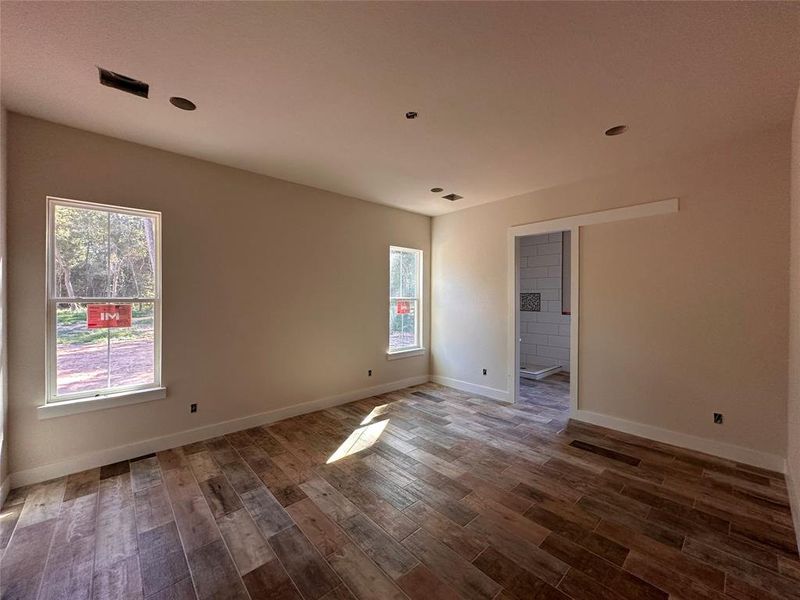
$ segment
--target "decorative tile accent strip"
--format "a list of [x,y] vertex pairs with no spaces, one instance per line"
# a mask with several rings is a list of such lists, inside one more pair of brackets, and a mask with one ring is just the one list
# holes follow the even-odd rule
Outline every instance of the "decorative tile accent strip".
[[541,293],[520,293],[520,310],[530,312],[541,312]]

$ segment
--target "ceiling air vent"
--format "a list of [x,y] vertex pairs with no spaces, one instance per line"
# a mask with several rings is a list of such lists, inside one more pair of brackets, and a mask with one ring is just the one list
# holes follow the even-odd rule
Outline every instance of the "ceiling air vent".
[[455,201],[461,199],[463,197],[453,193],[451,193],[444,196],[442,197],[450,201]]
[[100,80],[100,84],[110,87],[135,95],[148,99],[149,88],[149,84],[115,72],[98,67]]

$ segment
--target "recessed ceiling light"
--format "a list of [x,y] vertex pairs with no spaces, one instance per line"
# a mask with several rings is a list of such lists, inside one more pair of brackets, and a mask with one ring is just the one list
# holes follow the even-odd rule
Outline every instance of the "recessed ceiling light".
[[618,125],[610,128],[605,131],[605,136],[615,136],[620,135],[626,132],[628,128],[627,125]]
[[414,111],[408,111],[410,112],[406,112],[405,115],[406,119],[415,119],[418,117],[418,113]]
[[429,190],[433,193],[439,193],[443,191],[443,188],[438,187],[434,187]]
[[455,201],[463,198],[462,197],[456,194],[452,193],[444,196],[442,197],[450,201]]
[[172,105],[180,109],[188,111],[192,111],[196,109],[196,105],[188,99],[180,97],[171,97],[169,100]]

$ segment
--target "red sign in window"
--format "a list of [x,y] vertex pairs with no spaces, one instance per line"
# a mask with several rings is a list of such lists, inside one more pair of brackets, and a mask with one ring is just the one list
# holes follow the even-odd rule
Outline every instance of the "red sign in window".
[[396,314],[409,314],[411,311],[410,301],[402,300],[398,300],[396,306]]
[[89,304],[87,307],[87,324],[88,328],[100,328],[127,327],[131,327],[132,306],[129,304]]

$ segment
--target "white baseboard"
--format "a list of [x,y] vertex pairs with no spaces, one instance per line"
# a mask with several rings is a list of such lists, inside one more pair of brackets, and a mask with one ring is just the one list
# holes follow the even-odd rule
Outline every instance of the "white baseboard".
[[585,410],[578,410],[571,415],[573,419],[668,444],[701,452],[734,461],[778,472],[784,474],[786,467],[786,461],[784,457],[714,440],[674,431]]
[[9,474],[5,479],[0,485],[0,507],[1,509],[6,500],[10,491],[11,487],[11,477]]
[[785,474],[788,492],[791,511],[798,548],[800,548],[800,480],[794,477],[795,474],[800,475],[800,465],[791,464],[787,459],[786,464]]
[[197,428],[99,451],[83,454],[53,463],[13,473],[9,477],[14,488],[39,482],[101,466],[172,448],[300,415],[420,384],[430,381],[428,374],[396,381],[376,386],[350,391],[332,396]]
[[466,392],[484,396],[497,400],[506,402],[510,402],[510,396],[507,391],[480,385],[448,377],[438,375],[434,375],[429,379],[436,383],[454,388]]

